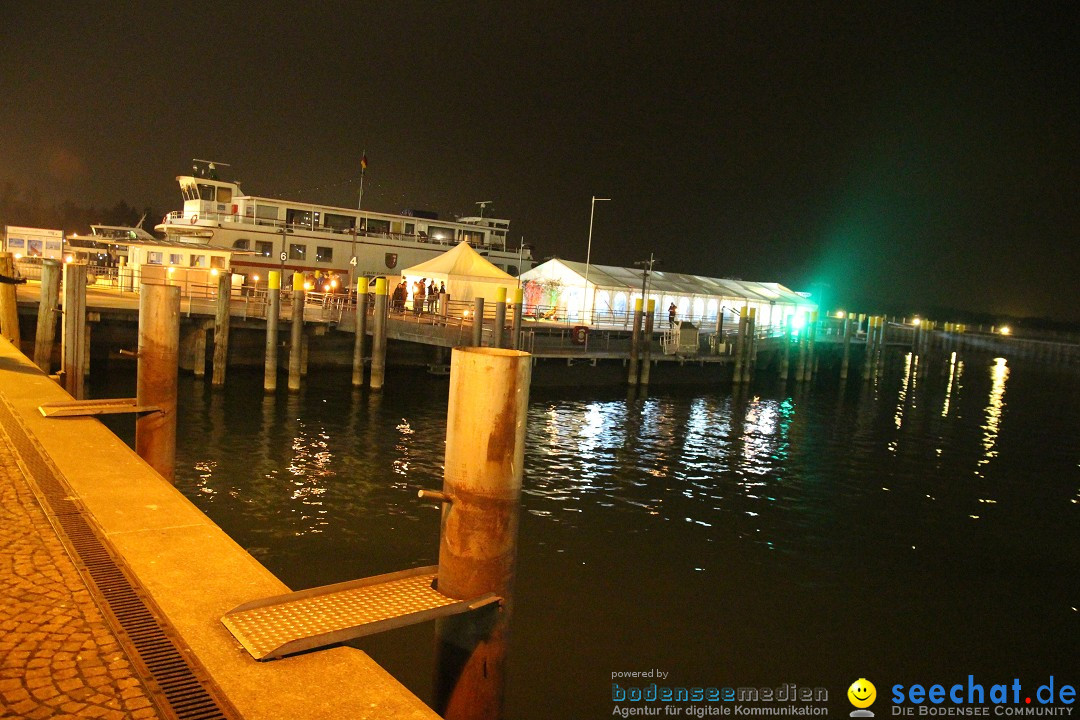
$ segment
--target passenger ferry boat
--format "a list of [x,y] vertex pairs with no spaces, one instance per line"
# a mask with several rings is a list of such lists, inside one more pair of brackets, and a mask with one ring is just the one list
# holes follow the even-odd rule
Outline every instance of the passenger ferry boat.
[[218,168],[228,165],[195,160],[192,174],[177,177],[184,200],[183,210],[171,212],[154,228],[172,241],[183,241],[248,252],[234,256],[231,263],[234,272],[245,275],[258,274],[263,270],[328,271],[373,276],[399,273],[403,269],[430,259],[465,241],[499,268],[515,276],[535,265],[528,248],[508,247],[508,220],[481,216],[441,220],[434,213],[415,211],[393,214],[292,201],[244,194],[238,183],[218,179]]

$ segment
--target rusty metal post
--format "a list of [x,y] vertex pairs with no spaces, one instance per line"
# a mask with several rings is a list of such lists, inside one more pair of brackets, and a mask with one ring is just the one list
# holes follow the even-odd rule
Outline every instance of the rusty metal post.
[[67,262],[63,268],[64,302],[63,300],[61,364],[64,389],[76,399],[84,399],[84,380],[83,369],[85,361],[86,295],[86,266]]
[[523,290],[519,287],[515,289],[514,302],[511,331],[511,340],[510,345],[511,349],[520,349],[520,340],[523,306]]
[[628,381],[628,385],[635,386],[638,384],[639,376],[639,360],[641,336],[642,332],[643,298],[636,298],[635,303],[633,317],[633,328],[631,338],[629,360]]
[[492,336],[490,346],[496,348],[502,348],[505,329],[506,313],[506,297],[507,293],[506,288],[501,286],[496,289],[495,316],[492,331]]
[[478,297],[474,299],[473,322],[471,345],[475,347],[482,347],[482,336],[484,316],[484,297]]
[[293,274],[292,309],[292,314],[289,363],[288,388],[290,392],[297,392],[300,388],[304,319],[304,310],[305,296],[303,275],[298,272]]
[[275,392],[277,385],[278,346],[278,330],[280,311],[280,289],[281,273],[277,270],[269,271],[268,280],[265,356],[264,363],[264,390],[268,392]]
[[368,296],[367,291],[368,281],[366,277],[360,277],[357,282],[357,297],[355,323],[354,329],[355,333],[352,372],[352,387],[361,387],[364,383],[364,348],[367,326],[367,312]]
[[[0,332],[6,338],[11,341],[17,350],[20,348],[20,334],[18,320],[16,284],[2,283],[0,287]],[[8,277],[15,277],[15,265],[12,253],[6,252],[0,252],[0,273]]]
[[141,414],[136,419],[136,451],[151,467],[168,480],[174,480],[177,417],[176,419],[180,317],[180,288],[176,286],[142,284],[140,289],[136,404],[144,406],[156,406],[160,411]]
[[642,341],[642,357],[640,371],[640,385],[645,386],[649,385],[651,370],[651,357],[652,343],[654,331],[654,320],[656,303],[655,299],[649,299],[647,303],[646,313],[644,319],[644,331]]
[[223,386],[225,382],[228,351],[230,324],[230,308],[232,284],[232,276],[230,272],[223,272],[218,278],[218,283],[214,324],[214,343],[212,381],[213,386]]
[[35,337],[34,362],[43,371],[48,374],[51,370],[51,358],[55,338],[56,320],[58,311],[61,265],[57,260],[47,259],[42,262],[42,271],[39,304]]
[[511,595],[515,571],[526,422],[532,356],[523,352],[503,349],[462,347],[452,350],[443,491],[450,501],[443,504],[440,539],[438,591],[454,599],[471,599],[492,591],[503,599],[501,607],[449,617],[436,622],[437,656],[435,710],[447,720],[496,720],[502,718],[506,655],[512,609]]
[[376,279],[373,321],[373,337],[370,382],[371,390],[381,390],[384,384],[386,360],[387,288],[385,277]]

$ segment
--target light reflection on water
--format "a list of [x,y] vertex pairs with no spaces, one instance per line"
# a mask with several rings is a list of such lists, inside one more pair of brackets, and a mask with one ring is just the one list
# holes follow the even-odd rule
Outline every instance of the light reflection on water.
[[[1080,457],[1074,437],[1080,424],[1080,380],[994,360],[905,356],[874,383],[711,392],[653,392],[641,398],[622,391],[558,392],[534,388],[529,412],[510,704],[512,717],[584,716],[611,709],[604,701],[611,671],[661,666],[682,683],[821,683],[845,688],[852,677],[942,672],[1050,673],[1074,657],[1077,629],[1078,512]],[[237,374],[223,394],[183,379],[177,485],[205,511],[290,585],[305,588],[437,561],[438,509],[416,498],[418,487],[439,488],[445,432],[446,382],[393,376],[384,395],[350,391],[347,375],[313,376],[300,395],[263,398],[258,377]],[[432,628],[423,626],[363,641],[363,646],[422,697],[429,696]]]

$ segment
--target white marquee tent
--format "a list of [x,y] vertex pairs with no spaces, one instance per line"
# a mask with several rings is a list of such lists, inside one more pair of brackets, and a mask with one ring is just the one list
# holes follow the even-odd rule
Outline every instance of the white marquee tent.
[[[694,322],[703,328],[718,328],[720,323],[737,322],[737,315],[749,308],[755,308],[759,327],[781,324],[786,317],[816,310],[817,306],[807,296],[776,283],[746,281],[655,271],[648,276],[648,298],[656,301],[655,313],[666,322],[669,306],[675,303],[677,319]],[[549,305],[557,309],[555,316],[572,322],[621,323],[633,312],[635,299],[642,297],[642,271],[638,269],[590,264],[586,283],[586,264],[554,258],[521,274],[521,281],[526,288],[525,312]]]
[[447,291],[452,301],[470,301],[477,297],[481,297],[490,302],[495,301],[498,286],[507,288],[507,298],[512,302],[514,289],[519,285],[517,279],[498,268],[478,253],[466,242],[461,242],[455,247],[432,259],[403,270],[402,275],[409,287],[418,279],[435,280],[436,284],[445,282]]

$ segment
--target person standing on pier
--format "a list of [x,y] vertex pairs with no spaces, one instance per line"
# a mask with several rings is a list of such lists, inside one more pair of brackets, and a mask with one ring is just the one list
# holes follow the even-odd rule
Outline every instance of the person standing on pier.
[[427,304],[429,312],[434,313],[436,310],[437,290],[433,278],[429,283],[427,289]]
[[668,311],[669,323],[669,327],[673,327],[674,325],[677,312],[677,307],[673,301],[669,306]]

